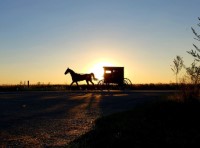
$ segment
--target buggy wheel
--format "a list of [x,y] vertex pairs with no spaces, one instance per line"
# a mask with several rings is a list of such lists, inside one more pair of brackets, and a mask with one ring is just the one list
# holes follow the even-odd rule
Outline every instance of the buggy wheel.
[[101,90],[106,89],[106,85],[104,84],[104,80],[100,80],[98,83],[98,89]]
[[132,83],[128,78],[124,78],[124,80],[123,84],[124,82],[123,87],[125,89],[130,89],[128,90],[132,89]]

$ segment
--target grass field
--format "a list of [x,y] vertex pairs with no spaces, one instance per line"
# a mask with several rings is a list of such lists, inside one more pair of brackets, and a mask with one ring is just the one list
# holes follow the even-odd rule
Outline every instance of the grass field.
[[[0,85],[0,92],[7,91],[57,91],[70,90],[69,85],[57,84],[34,84],[29,86],[25,85],[19,85],[15,84],[17,85]],[[127,87],[132,90],[173,90],[177,89],[177,85],[173,83],[169,84],[155,84],[151,83],[153,84],[132,84],[131,86]],[[78,85],[80,86],[79,88],[75,85],[74,84],[71,88],[72,90],[83,89],[81,90],[89,89],[93,89],[91,85],[88,88],[87,85]],[[106,86],[106,89],[118,89],[120,88],[116,85],[112,85],[112,83],[110,86]],[[98,87],[103,87],[101,86],[97,86],[99,85],[95,84],[95,89],[102,89]]]
[[170,100],[154,103],[149,103],[138,107],[132,110],[124,112],[113,114],[112,115],[100,118],[97,120],[93,130],[80,137],[68,145],[69,148],[88,148],[125,147],[134,147],[138,148],[143,147],[171,147],[169,146],[178,147],[199,147],[200,145],[200,107],[200,103],[183,103]]

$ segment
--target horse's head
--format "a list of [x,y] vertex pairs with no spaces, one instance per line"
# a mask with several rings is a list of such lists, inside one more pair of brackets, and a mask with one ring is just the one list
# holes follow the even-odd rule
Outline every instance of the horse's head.
[[66,75],[67,74],[71,71],[70,70],[68,67],[64,74]]

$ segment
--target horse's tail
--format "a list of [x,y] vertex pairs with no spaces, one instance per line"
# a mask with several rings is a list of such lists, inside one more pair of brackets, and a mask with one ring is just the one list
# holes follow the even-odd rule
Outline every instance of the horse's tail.
[[95,77],[94,73],[91,73],[92,76],[95,81],[99,80]]

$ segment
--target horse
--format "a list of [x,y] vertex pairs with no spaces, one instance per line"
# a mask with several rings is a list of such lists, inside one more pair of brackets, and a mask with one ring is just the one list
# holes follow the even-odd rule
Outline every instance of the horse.
[[94,88],[94,82],[93,84],[92,79],[95,80],[99,80],[96,78],[95,77],[94,73],[86,74],[80,74],[76,73],[72,70],[68,68],[67,69],[64,74],[67,75],[69,72],[70,74],[72,79],[72,83],[70,85],[70,90],[72,85],[73,85],[74,81],[78,87],[79,86],[78,83],[80,81],[86,80],[87,86],[89,86],[89,82],[91,82]]

